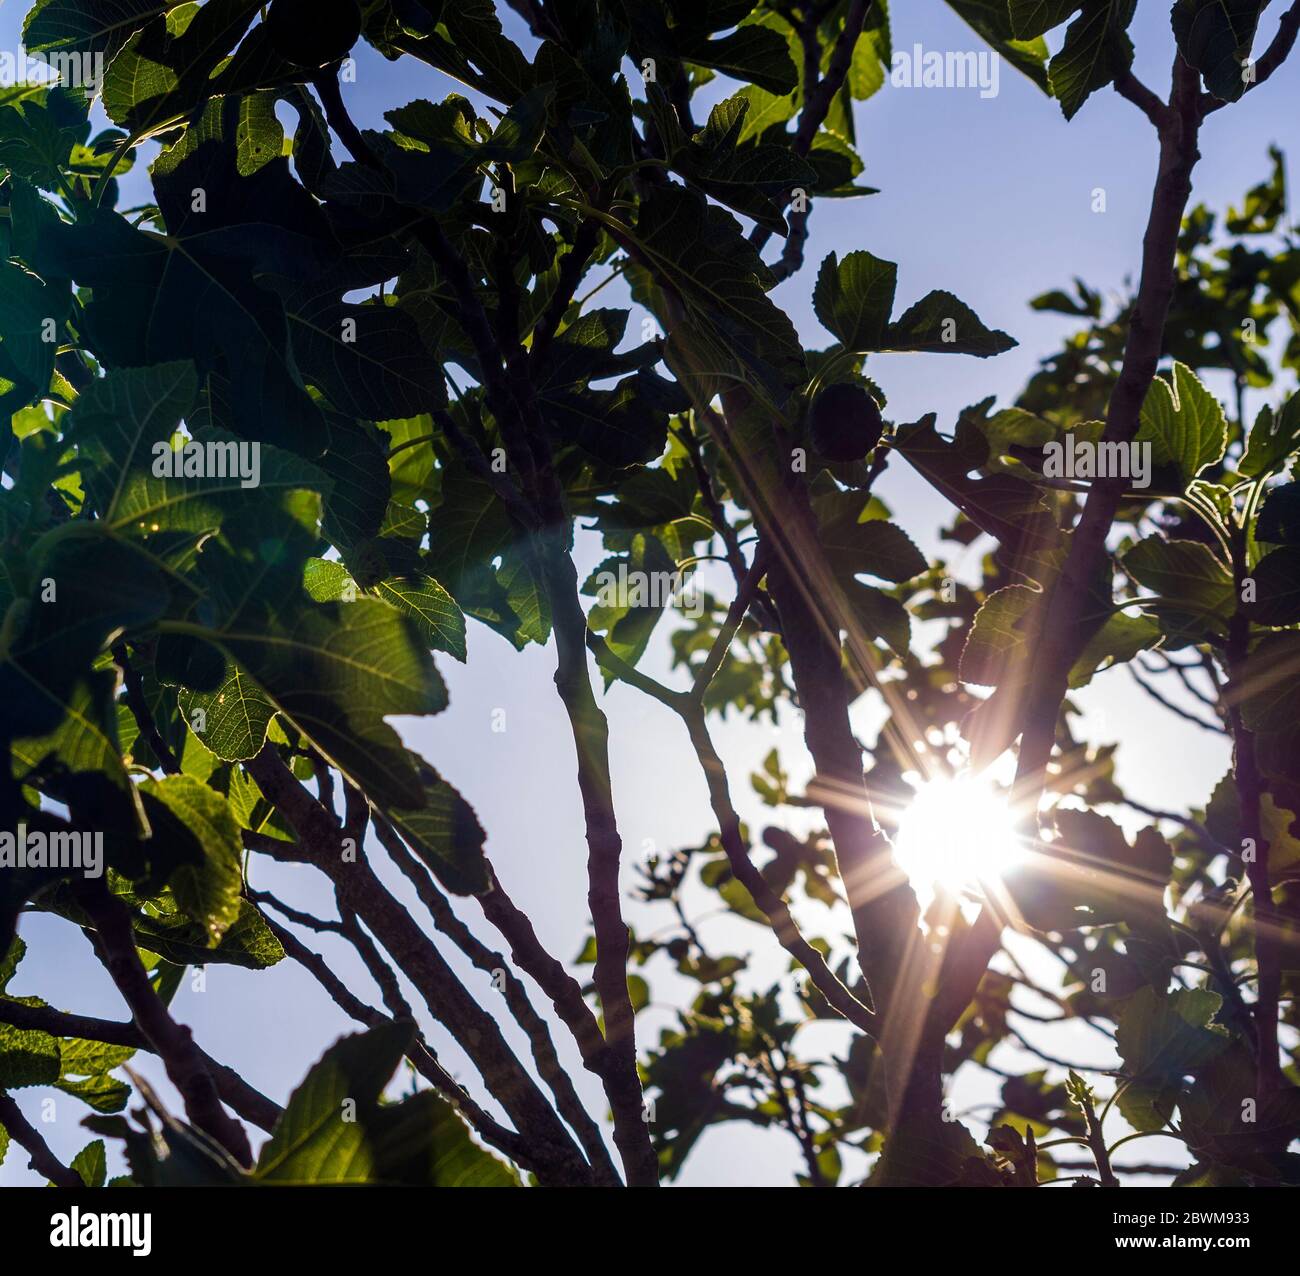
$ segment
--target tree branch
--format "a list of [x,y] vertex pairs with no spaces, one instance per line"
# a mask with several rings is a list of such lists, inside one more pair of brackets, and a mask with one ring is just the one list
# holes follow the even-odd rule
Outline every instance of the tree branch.
[[[709,522],[722,540],[726,558],[738,590],[743,587],[747,569],[738,534],[727,518],[723,504],[717,494],[702,453],[699,437],[688,419],[682,429],[673,432],[686,451],[691,461],[701,499],[709,516]],[[777,632],[779,627],[770,599],[761,591],[756,591],[753,600],[756,616],[766,630]]]
[[[851,0],[824,76],[804,86],[805,98],[792,147],[793,152],[802,158],[808,154],[837,94],[841,89],[851,67],[855,49],[875,0]],[[755,227],[750,236],[750,241],[758,251],[765,245],[772,232],[762,227]],[[810,35],[800,32],[807,49],[810,38],[820,55],[820,43],[814,30]],[[815,69],[819,57],[811,63]],[[805,80],[810,77],[806,69]]]
[[[442,1066],[421,1035],[417,1037],[408,1058],[414,1068],[457,1108],[484,1141],[527,1170],[536,1170],[525,1140],[517,1133],[502,1126],[484,1111]],[[267,916],[265,921],[289,956],[312,975],[336,1004],[352,1019],[371,1028],[393,1022],[387,1015],[367,1005],[354,995],[329,967],[324,958],[309,949],[286,927]]]
[[658,1162],[643,1115],[643,1097],[636,1065],[634,1017],[627,981],[629,945],[628,929],[622,915],[619,873],[622,844],[614,811],[609,756],[607,719],[594,698],[587,663],[588,626],[578,598],[577,570],[567,554],[544,548],[543,568],[552,605],[552,617],[558,657],[555,684],[568,715],[577,758],[578,785],[582,797],[588,850],[588,902],[596,940],[594,980],[604,1015],[606,1043],[614,1060],[605,1079],[615,1123],[615,1135],[629,1186],[658,1185]]
[[742,583],[746,569],[738,535],[727,519],[723,505],[717,495],[710,475],[704,461],[698,438],[688,420],[683,429],[674,432],[690,458],[702,501],[709,515],[709,520],[722,540],[727,560],[738,588]]
[[455,943],[477,968],[495,979],[499,973],[505,976],[502,991],[511,1012],[529,1040],[536,1067],[555,1098],[558,1109],[577,1136],[601,1186],[622,1185],[598,1128],[587,1112],[556,1051],[547,1024],[535,1010],[520,979],[509,968],[505,957],[484,945],[457,916],[429,874],[406,847],[396,830],[384,819],[375,820],[377,836],[399,870],[412,883],[438,929]]
[[[1174,289],[1178,238],[1191,189],[1191,176],[1199,157],[1199,130],[1203,115],[1198,75],[1179,55],[1175,56],[1169,119],[1160,133],[1160,160],[1143,246],[1142,268],[1121,369],[1108,406],[1104,440],[1129,442],[1139,430],[1141,408],[1154,377],[1163,346],[1164,329]],[[1060,706],[1067,691],[1069,672],[1079,652],[1082,610],[1090,591],[1090,584],[1106,557],[1106,539],[1127,487],[1123,478],[1098,480],[1092,485],[1061,574],[1041,602],[1046,618],[1035,653],[1027,696],[1021,711],[1022,730],[1016,784],[1027,805],[1037,806],[1053,747]],[[1300,20],[1300,0],[1295,0],[1269,53],[1270,71],[1291,49]],[[1001,941],[987,933],[983,943],[968,945],[967,964],[984,969]],[[1266,895],[1264,909],[1269,912],[1272,898]]]
[[1129,662],[1126,667],[1131,677],[1144,692],[1163,707],[1178,717],[1195,725],[1204,730],[1221,735],[1228,734],[1221,723],[1207,722],[1196,714],[1180,707],[1167,698],[1156,688],[1144,680],[1138,672],[1134,662]]
[[542,945],[528,916],[517,907],[493,873],[491,890],[475,897],[485,916],[509,943],[513,961],[534,979],[547,995],[576,1042],[586,1068],[602,1078],[609,1063],[608,1050],[598,1024],[584,998],[580,984],[556,958]]
[[1035,1046],[1015,1027],[1008,1025],[1007,1029],[1008,1033],[1019,1045],[1022,1049],[1049,1064],[1076,1072],[1094,1072],[1101,1071],[1094,1065],[1086,1065],[1069,1061],[1047,1053]]
[[808,579],[807,563],[821,561],[819,538],[806,490],[792,486],[787,490],[787,505],[780,515],[770,514],[760,520],[762,542],[769,548],[768,585],[778,609],[791,672],[803,714],[805,739],[817,770],[809,794],[823,806],[853,917],[860,958],[877,1015],[885,1014],[894,984],[917,963],[907,961],[918,934],[919,911],[910,884],[894,863],[891,845],[875,824],[864,780],[862,754],[848,716],[853,694],[844,672],[840,638],[840,599],[818,589]]
[[343,922],[335,920],[320,918],[286,904],[271,892],[246,888],[245,893],[248,898],[261,906],[275,909],[290,921],[318,933],[343,934]]
[[28,1122],[15,1101],[7,1092],[0,1090],[0,1123],[16,1142],[28,1152],[30,1168],[42,1175],[49,1181],[59,1187],[80,1189],[86,1186],[78,1172],[64,1165],[54,1155],[37,1130]]
[[749,892],[758,906],[766,915],[780,944],[808,973],[812,983],[838,1013],[865,1033],[872,1036],[877,1030],[877,1018],[832,972],[819,952],[803,938],[787,906],[750,860],[741,830],[739,817],[732,804],[725,769],[709,735],[703,710],[694,706],[683,715],[707,784],[723,847],[733,874]]
[[340,828],[286,767],[270,744],[246,765],[266,797],[281,811],[299,837],[299,846],[286,852],[290,860],[305,858],[329,877],[343,902],[361,918],[417,988],[431,1014],[448,1029],[475,1064],[494,1095],[529,1142],[543,1182],[581,1183],[590,1181],[590,1169],[552,1107],[514,1055],[496,1023],[470,995],[404,907],[383,886],[357,847],[357,859],[344,860]]
[[[1178,234],[1191,190],[1191,175],[1198,158],[1199,117],[1197,75],[1178,55],[1175,62],[1170,124],[1161,131],[1159,167],[1144,242],[1142,269],[1121,370],[1108,407],[1105,441],[1129,442],[1140,424],[1140,411],[1153,380],[1163,347],[1164,327],[1173,293]],[[1059,707],[1066,693],[1069,672],[1080,650],[1082,610],[1106,553],[1105,541],[1127,486],[1125,478],[1097,479],[1090,490],[1059,579],[1042,602],[1048,620],[1042,627],[1022,716],[1023,730],[1017,778],[1018,790],[1037,793],[1053,746]]]
[[1169,106],[1154,92],[1143,83],[1130,69],[1122,72],[1114,81],[1114,87],[1119,94],[1139,107],[1158,130],[1162,131],[1173,121]]
[[696,674],[690,696],[695,703],[702,704],[705,693],[722,664],[748,609],[758,592],[760,583],[767,570],[765,547],[760,543],[752,563],[738,584],[738,590],[711,648]]
[[[786,1090],[785,1081],[787,1074],[785,1067],[776,1063],[770,1050],[765,1050],[761,1056],[778,1104],[781,1109],[787,1128],[800,1147],[811,1184],[816,1187],[828,1187],[817,1159],[815,1142],[803,1116],[802,1104],[798,1112]],[[792,1077],[792,1091],[794,1086]]]
[[[1256,61],[1254,78],[1245,85],[1247,93],[1267,81],[1289,56],[1300,33],[1300,0],[1293,0],[1292,6],[1282,17],[1279,28],[1265,53]],[[1203,114],[1209,114],[1229,104],[1207,93],[1202,96]]]
[[1100,1183],[1104,1187],[1118,1187],[1119,1183],[1111,1166],[1103,1128],[1097,1116],[1090,1090],[1078,1094],[1074,1101],[1082,1109],[1087,1141],[1092,1152]]
[[[1244,865],[1251,888],[1254,913],[1254,942],[1257,970],[1257,994],[1254,1010],[1258,1099],[1284,1086],[1279,1053],[1278,1016],[1281,988],[1281,948],[1279,943],[1282,921],[1273,898],[1270,865],[1270,844],[1263,834],[1261,808],[1264,786],[1256,761],[1254,737],[1244,724],[1238,697],[1229,700],[1229,719],[1233,748],[1233,772],[1239,798],[1242,837],[1255,846],[1253,859]],[[1230,677],[1239,678],[1250,648],[1250,620],[1239,607],[1229,626],[1227,661]],[[1242,582],[1248,570],[1243,533],[1239,530],[1234,543],[1234,574],[1237,598],[1241,598]]]
[[362,927],[357,916],[336,892],[340,917],[340,933],[353,947],[379,990],[382,1001],[393,1019],[414,1021],[415,1016],[404,996],[397,975],[384,959],[375,943]]
[[1125,796],[1122,804],[1153,819],[1170,821],[1181,825],[1196,836],[1207,848],[1217,853],[1229,851],[1211,833],[1205,825],[1191,817],[1174,812],[1149,807]]
[[[1164,668],[1152,670],[1139,658],[1137,662],[1145,672],[1154,676],[1170,671],[1174,672],[1188,693],[1220,718],[1224,715],[1219,699],[1202,691],[1191,679],[1190,674],[1193,669],[1204,669],[1200,662],[1187,666],[1169,658],[1167,654],[1160,653],[1164,660]],[[1218,691],[1217,683],[1211,683]]]
[[[703,692],[708,683],[697,678],[695,689],[689,693],[671,691],[636,670],[610,651],[601,636],[589,632],[588,641],[599,662],[616,676],[657,699],[678,714],[684,722],[708,787],[712,808],[719,823],[721,840],[734,876],[747,888],[770,922],[779,942],[806,971],[833,1009],[868,1034],[875,1030],[875,1017],[830,970],[819,952],[804,940],[788,908],[750,861],[738,816],[731,801],[725,769],[712,743],[703,706]],[[766,570],[758,555],[746,579],[748,589],[743,588],[729,611],[729,622],[743,614],[747,593],[751,593]],[[710,656],[727,645],[721,641],[727,630],[726,623]]]
[[593,218],[586,218],[580,223],[572,246],[562,259],[556,288],[534,329],[529,356],[529,364],[535,375],[542,374],[554,338],[566,311],[586,270],[587,263],[595,249],[599,240],[600,224]]
[[493,470],[481,449],[459,426],[450,412],[436,408],[431,414],[433,420],[442,429],[448,440],[477,476],[493,490],[520,528],[527,532],[536,532],[540,526],[537,514],[506,476]]
[[134,1021],[162,1061],[169,1077],[183,1098],[188,1119],[230,1153],[240,1165],[251,1166],[253,1159],[247,1135],[242,1126],[225,1112],[204,1054],[196,1046],[189,1029],[177,1023],[151,984],[137,952],[129,910],[109,893],[103,881],[88,879],[75,888],[76,898],[94,925],[96,942],[102,959],[133,1015]]
[[596,659],[599,666],[614,677],[641,691],[677,713],[681,713],[689,701],[690,693],[679,691],[666,687],[638,670],[615,653],[602,635],[593,630],[588,630],[586,637],[587,645]]
[[[46,1006],[30,1006],[14,1000],[0,998],[0,1022],[27,1031],[38,1031],[62,1038],[74,1038],[131,1048],[157,1054],[155,1047],[134,1023],[112,1021],[58,1011]],[[245,1120],[269,1133],[281,1114],[282,1108],[246,1082],[232,1069],[216,1061],[196,1046],[223,1102]]]

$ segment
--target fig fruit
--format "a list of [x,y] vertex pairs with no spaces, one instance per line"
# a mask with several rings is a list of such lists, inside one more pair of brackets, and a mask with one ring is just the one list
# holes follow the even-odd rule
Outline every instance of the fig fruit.
[[361,35],[362,15],[359,0],[273,0],[266,18],[267,33],[275,52],[298,66],[312,68],[324,66],[347,56]]
[[821,456],[834,462],[850,462],[863,459],[879,441],[883,430],[883,419],[878,405],[866,389],[854,383],[836,383],[820,391],[813,405],[810,418],[812,442]]

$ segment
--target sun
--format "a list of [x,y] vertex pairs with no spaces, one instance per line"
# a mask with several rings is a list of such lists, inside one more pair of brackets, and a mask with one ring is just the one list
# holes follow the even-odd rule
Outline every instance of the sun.
[[1003,793],[990,784],[967,774],[924,782],[899,817],[895,839],[895,859],[923,901],[932,898],[937,889],[956,895],[971,889],[987,889],[1024,858],[1025,852],[1017,832],[1015,819]]

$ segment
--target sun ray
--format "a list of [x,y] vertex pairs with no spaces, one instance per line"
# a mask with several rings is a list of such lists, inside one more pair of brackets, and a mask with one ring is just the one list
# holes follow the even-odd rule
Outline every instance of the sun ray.
[[987,892],[1001,881],[1004,874],[1023,861],[1027,852],[1017,828],[1016,818],[1004,795],[991,784],[968,773],[924,782],[899,816],[894,841],[896,860],[916,891],[923,908],[938,890],[956,896],[971,891]]

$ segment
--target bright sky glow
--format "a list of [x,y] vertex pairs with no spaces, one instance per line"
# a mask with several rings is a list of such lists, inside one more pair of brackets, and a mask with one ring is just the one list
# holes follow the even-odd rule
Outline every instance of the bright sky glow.
[[900,816],[895,841],[896,858],[924,905],[934,894],[936,886],[954,895],[970,889],[990,888],[1025,854],[1017,837],[1014,818],[1004,796],[991,785],[970,775],[932,780],[923,784]]

